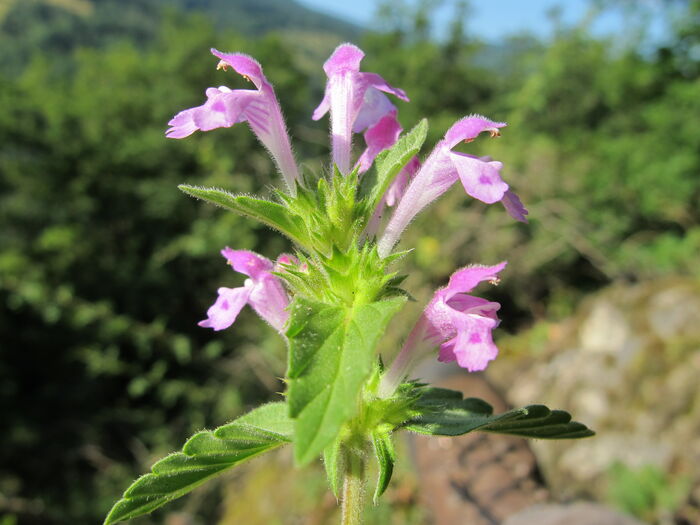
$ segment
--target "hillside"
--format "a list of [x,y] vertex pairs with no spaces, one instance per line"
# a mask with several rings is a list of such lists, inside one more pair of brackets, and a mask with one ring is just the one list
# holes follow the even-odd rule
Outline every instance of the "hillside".
[[174,5],[190,11],[201,12],[211,16],[218,28],[228,28],[254,35],[258,35],[271,30],[290,29],[308,31],[318,31],[336,34],[346,39],[353,39],[361,32],[361,28],[336,18],[314,11],[291,0],[175,0],[168,2],[164,0],[160,0],[163,4]]
[[15,75],[35,51],[41,50],[52,55],[65,55],[79,47],[101,47],[116,40],[127,39],[138,44],[150,42],[163,18],[197,14],[210,20],[217,29],[241,33],[254,37],[273,31],[292,32],[303,37],[317,35],[343,40],[355,40],[362,31],[360,27],[304,7],[292,0],[15,0],[0,0],[0,71]]

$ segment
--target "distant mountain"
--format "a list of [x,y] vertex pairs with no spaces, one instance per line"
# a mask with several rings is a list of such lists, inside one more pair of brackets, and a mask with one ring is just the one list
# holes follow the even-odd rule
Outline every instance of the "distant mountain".
[[335,34],[350,39],[357,36],[362,30],[359,26],[313,10],[299,4],[293,0],[154,0],[147,2],[140,0],[0,0],[0,25],[18,9],[46,11],[52,9],[80,16],[99,16],[99,12],[106,8],[111,11],[114,3],[127,13],[136,9],[149,8],[179,8],[183,10],[200,12],[210,16],[217,27],[233,29],[256,35],[277,29],[316,30]]
[[293,0],[159,0],[164,5],[174,5],[187,10],[198,11],[211,15],[216,25],[221,28],[232,28],[250,34],[258,35],[271,30],[286,29],[305,31],[320,31],[326,33],[332,33],[349,40],[355,39],[362,31],[360,27],[325,14],[320,13],[299,4]]
[[295,40],[321,41],[324,53],[333,48],[331,42],[357,39],[362,31],[361,27],[312,10],[292,0],[0,0],[0,71],[11,75],[17,73],[36,50],[42,50],[50,55],[63,56],[78,47],[101,47],[113,41],[126,38],[138,44],[146,43],[154,37],[165,10],[199,13],[209,18],[218,29],[243,33],[252,36],[259,36],[272,30],[295,35]]

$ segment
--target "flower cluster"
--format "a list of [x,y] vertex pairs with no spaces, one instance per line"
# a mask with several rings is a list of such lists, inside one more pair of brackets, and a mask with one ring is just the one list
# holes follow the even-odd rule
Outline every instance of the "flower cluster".
[[[404,165],[370,214],[358,242],[372,243],[380,259],[390,256],[402,233],[417,214],[459,181],[468,195],[487,204],[500,202],[515,220],[526,222],[527,212],[518,197],[501,178],[502,163],[486,157],[479,157],[453,150],[460,142],[473,142],[483,132],[495,138],[506,124],[478,115],[469,115],[453,124],[422,163],[416,155]],[[331,155],[333,164],[343,176],[361,176],[372,168],[378,155],[396,144],[403,130],[398,120],[398,110],[388,95],[402,101],[409,101],[404,91],[390,85],[378,74],[359,71],[364,53],[354,45],[342,44],[323,65],[328,79],[323,100],[311,115],[315,121],[330,113]],[[483,370],[498,352],[490,333],[500,323],[496,315],[500,305],[469,294],[481,281],[495,283],[506,262],[491,266],[471,266],[455,271],[446,287],[437,290],[410,334],[393,366],[386,374],[381,390],[390,395],[425,347],[439,347],[439,361],[454,361],[470,371]],[[260,65],[250,56],[211,51],[219,60],[218,69],[230,68],[251,82],[256,89],[232,90],[224,86],[206,89],[207,100],[203,105],[180,112],[169,123],[168,138],[183,138],[198,130],[206,131],[246,121],[259,140],[269,151],[286,184],[291,199],[303,185],[277,98]],[[289,318],[288,306],[293,291],[282,276],[299,261],[288,255],[282,255],[276,263],[252,252],[225,248],[222,253],[234,270],[248,277],[241,288],[219,288],[217,299],[199,326],[220,330],[229,327],[247,303],[267,322],[283,335]],[[353,163],[353,134],[363,133],[365,148]],[[387,206],[394,209],[388,221],[382,220]]]

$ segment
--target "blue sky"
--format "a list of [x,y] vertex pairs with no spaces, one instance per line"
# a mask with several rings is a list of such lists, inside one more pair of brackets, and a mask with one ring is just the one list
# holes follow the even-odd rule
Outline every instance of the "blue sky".
[[[589,0],[471,0],[471,15],[466,22],[467,31],[471,34],[487,41],[496,41],[504,36],[519,32],[528,31],[545,38],[551,34],[551,25],[547,16],[548,11],[554,7],[560,8],[564,22],[572,23],[585,17],[591,3]],[[296,0],[300,3],[313,8],[371,28],[378,0]],[[598,34],[619,34],[625,31],[625,14],[613,11],[599,18],[593,26],[594,32]],[[450,15],[450,7],[455,2],[451,0],[444,0],[444,5],[436,14],[437,25],[445,27]],[[661,38],[664,32],[664,26],[659,16],[651,26],[653,39]],[[636,0],[641,4],[654,5],[653,0]]]

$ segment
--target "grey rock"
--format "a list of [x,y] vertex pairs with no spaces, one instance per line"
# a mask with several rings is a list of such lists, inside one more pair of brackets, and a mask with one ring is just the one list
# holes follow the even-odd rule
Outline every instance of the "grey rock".
[[600,505],[592,503],[576,503],[567,505],[548,504],[534,505],[507,518],[502,525],[644,525],[643,523],[629,516]]
[[[689,493],[700,488],[700,391],[700,281],[676,278],[631,285],[618,284],[589,297],[570,318],[558,323],[541,322],[529,331],[499,343],[500,356],[487,370],[488,378],[504,391],[509,402],[516,406],[538,402],[571,412],[574,418],[586,424],[598,433],[594,438],[559,442],[535,441],[531,445],[555,499],[593,498],[604,501],[610,494],[610,467],[618,462],[631,469],[652,465],[668,476],[669,484],[676,480],[689,480]],[[694,505],[680,501],[679,508],[669,509],[690,523],[696,523],[700,512]],[[660,513],[655,521],[662,522]]]

